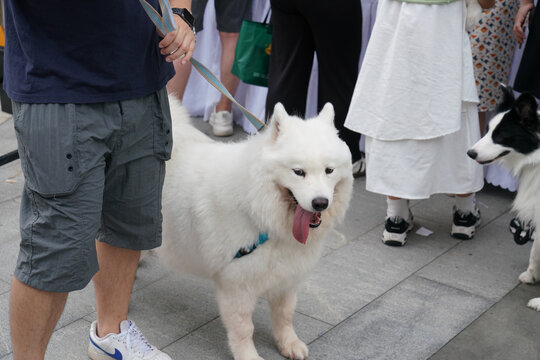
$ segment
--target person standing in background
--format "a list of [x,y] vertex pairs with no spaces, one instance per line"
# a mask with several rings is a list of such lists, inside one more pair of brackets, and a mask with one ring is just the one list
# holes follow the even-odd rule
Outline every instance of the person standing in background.
[[507,85],[515,47],[515,43],[512,34],[512,30],[518,7],[517,1],[496,0],[493,9],[486,13],[470,33],[474,70],[479,99],[478,109],[481,135],[486,129],[486,112],[493,111],[502,100],[502,92],[499,88],[500,82]]
[[466,28],[467,18],[480,13],[482,8],[491,8],[495,0],[456,0],[380,0],[375,23],[358,78],[345,126],[366,136],[366,152],[367,156],[366,183],[367,190],[387,196],[387,211],[382,240],[385,245],[401,246],[406,243],[407,234],[413,227],[413,216],[409,206],[409,199],[424,199],[438,193],[456,194],[452,222],[451,236],[463,239],[472,239],[480,222],[480,214],[475,202],[475,193],[483,187],[482,168],[467,157],[466,150],[480,138],[477,107],[478,99],[474,78],[470,43]]
[[522,0],[516,18],[513,30],[516,40],[520,45],[526,40],[525,27],[530,26],[529,34],[518,72],[514,84],[514,90],[521,92],[527,91],[531,93],[538,99],[540,99],[540,15],[535,13],[535,8],[533,0]]
[[[228,91],[234,96],[240,80],[231,71],[235,56],[236,45],[243,20],[248,20],[251,18],[252,0],[214,0],[217,25],[221,46],[220,73],[220,80]],[[220,99],[214,106],[209,122],[212,127],[212,131],[215,136],[229,136],[233,134],[233,123],[232,103],[225,95],[221,95]],[[175,68],[177,74],[168,82],[168,90],[182,100],[184,93],[191,71],[191,65],[178,62],[174,62]],[[195,19],[195,29],[198,33],[203,30],[204,12],[209,0],[193,0],[192,3],[193,14]]]
[[340,136],[347,143],[352,155],[354,176],[361,176],[365,170],[364,156],[359,147],[360,134],[348,129],[343,126],[350,102],[358,72],[362,40],[362,12],[360,0],[337,0],[332,2],[319,0],[270,0],[272,10],[271,23],[273,29],[272,46],[269,69],[268,90],[266,102],[266,118],[270,116],[276,103],[281,102],[289,113],[305,116],[306,102],[314,54],[316,54],[319,68],[318,75],[318,112],[327,101],[333,104],[335,111],[335,124]]

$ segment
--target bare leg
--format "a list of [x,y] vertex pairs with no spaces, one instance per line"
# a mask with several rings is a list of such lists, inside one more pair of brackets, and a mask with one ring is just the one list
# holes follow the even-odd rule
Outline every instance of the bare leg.
[[296,293],[293,289],[287,292],[271,298],[269,302],[271,308],[272,320],[272,325],[274,338],[281,354],[288,359],[305,359],[308,355],[308,349],[305,343],[300,340],[294,330],[292,321],[296,305]]
[[93,278],[96,297],[97,318],[98,322],[97,333],[100,338],[110,333],[120,333],[120,322],[127,319],[130,297],[140,256],[140,251],[125,249],[112,246],[102,242],[96,241],[96,247],[100,269]]
[[479,112],[478,115],[479,120],[480,132],[480,133],[482,137],[485,133],[486,127],[486,113],[484,112]]
[[167,89],[170,94],[175,94],[178,99],[182,100],[184,95],[191,71],[191,63],[181,64],[181,60],[173,62],[176,74],[167,84]]
[[10,319],[11,337],[13,348],[13,360],[32,360],[43,359],[52,333],[62,313],[67,299],[68,293],[57,293],[44,291],[33,288],[21,282],[13,276],[10,298]]
[[[226,89],[233,95],[234,95],[238,86],[240,79],[231,73],[234,60],[236,46],[239,35],[239,33],[235,33],[219,32],[222,46],[222,53],[220,69],[221,80]],[[226,97],[222,95],[216,106],[216,112],[223,111],[231,111],[232,105],[231,101]]]
[[235,360],[263,360],[258,354],[253,341],[254,326],[252,320],[252,316],[256,303],[256,298],[251,298],[246,294],[238,292],[226,292],[218,288],[217,293],[217,299],[221,317],[226,329],[230,348],[233,354]]

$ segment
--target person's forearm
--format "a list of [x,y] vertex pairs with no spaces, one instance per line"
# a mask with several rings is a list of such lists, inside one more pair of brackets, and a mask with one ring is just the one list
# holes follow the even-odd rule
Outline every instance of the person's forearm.
[[191,5],[192,1],[190,0],[170,0],[170,3],[171,7],[176,8],[185,8],[191,11]]
[[487,9],[492,8],[495,4],[495,0],[478,0],[478,2],[483,9]]
[[521,5],[519,6],[523,6],[529,4],[530,4],[534,5],[534,0],[521,0]]

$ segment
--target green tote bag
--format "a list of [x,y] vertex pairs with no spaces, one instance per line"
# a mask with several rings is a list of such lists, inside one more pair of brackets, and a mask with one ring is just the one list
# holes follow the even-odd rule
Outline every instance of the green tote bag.
[[242,80],[244,83],[261,86],[268,86],[268,77],[269,59],[271,50],[272,32],[272,28],[265,20],[263,23],[245,20],[243,20],[235,52],[235,57],[232,69],[232,73]]

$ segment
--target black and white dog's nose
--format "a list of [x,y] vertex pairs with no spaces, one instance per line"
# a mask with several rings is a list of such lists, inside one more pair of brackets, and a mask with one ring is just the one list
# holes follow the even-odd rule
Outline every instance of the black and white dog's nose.
[[329,202],[328,199],[321,197],[319,197],[312,200],[312,206],[315,211],[321,211],[325,210],[328,206]]
[[472,159],[475,160],[477,158],[478,154],[477,152],[471,149],[467,151],[467,155]]

